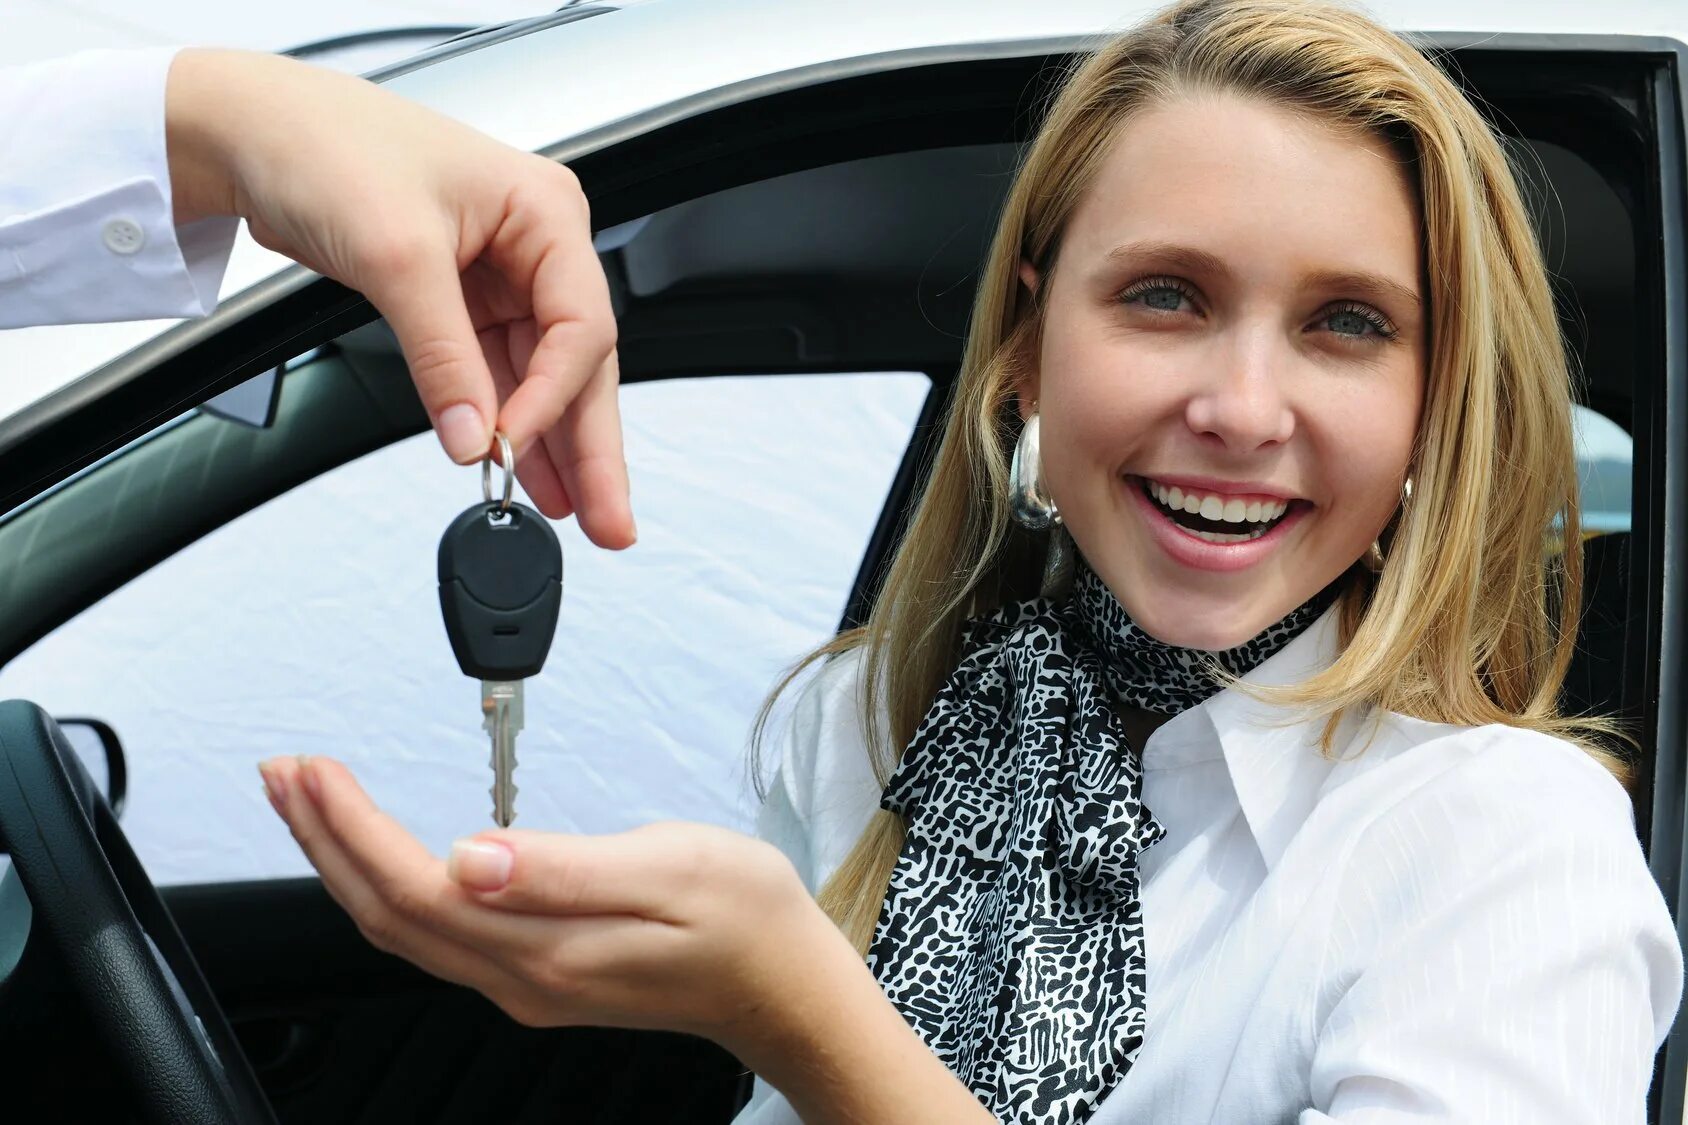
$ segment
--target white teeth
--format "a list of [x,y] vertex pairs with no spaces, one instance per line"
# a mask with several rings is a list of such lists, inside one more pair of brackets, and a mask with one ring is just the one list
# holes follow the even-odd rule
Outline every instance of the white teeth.
[[[1206,519],[1231,523],[1270,523],[1283,515],[1289,506],[1287,501],[1247,501],[1216,494],[1187,493],[1178,486],[1167,486],[1151,480],[1146,480],[1148,491],[1159,502],[1171,510],[1199,514]],[[1196,533],[1204,536],[1219,535],[1214,541],[1228,541],[1222,533]],[[1258,531],[1241,536],[1248,538],[1257,537]]]

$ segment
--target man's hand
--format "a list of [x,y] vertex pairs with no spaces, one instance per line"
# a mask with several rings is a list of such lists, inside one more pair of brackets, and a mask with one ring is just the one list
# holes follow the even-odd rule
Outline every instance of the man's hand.
[[576,513],[587,536],[600,547],[624,548],[635,540],[617,403],[616,329],[605,280],[591,243],[588,206],[578,182],[565,166],[510,147],[359,78],[259,52],[189,49],[176,56],[168,81],[166,123],[175,217],[179,224],[214,215],[241,215],[257,242],[364,294],[392,326],[438,436],[453,460],[467,464],[488,454],[495,423],[512,441],[519,479],[539,509],[555,519]]

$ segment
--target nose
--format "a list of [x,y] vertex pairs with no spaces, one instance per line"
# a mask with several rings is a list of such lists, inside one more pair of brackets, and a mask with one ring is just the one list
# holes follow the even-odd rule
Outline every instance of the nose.
[[1245,453],[1288,441],[1295,428],[1295,414],[1283,381],[1291,357],[1280,354],[1268,332],[1239,334],[1231,348],[1220,349],[1212,368],[1198,376],[1184,410],[1188,427],[1198,436],[1221,444],[1228,451]]

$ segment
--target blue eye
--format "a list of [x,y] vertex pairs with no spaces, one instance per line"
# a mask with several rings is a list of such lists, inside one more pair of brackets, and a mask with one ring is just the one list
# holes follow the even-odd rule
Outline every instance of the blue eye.
[[1325,315],[1324,322],[1336,335],[1353,340],[1361,340],[1371,335],[1384,340],[1393,339],[1398,332],[1393,325],[1379,313],[1363,305],[1351,304],[1333,309]]
[[1148,308],[1164,312],[1177,312],[1186,299],[1194,304],[1194,295],[1183,285],[1170,278],[1148,278],[1133,284],[1118,295],[1117,299],[1121,304],[1137,302]]

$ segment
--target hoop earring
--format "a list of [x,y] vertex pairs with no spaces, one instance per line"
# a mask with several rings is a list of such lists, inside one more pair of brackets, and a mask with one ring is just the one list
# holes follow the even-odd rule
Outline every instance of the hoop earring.
[[1384,566],[1385,560],[1379,540],[1374,540],[1360,561],[1367,571],[1375,575],[1381,572]]
[[1043,530],[1062,523],[1059,510],[1044,488],[1041,471],[1039,415],[1034,411],[1024,424],[1013,452],[1010,469],[1009,496],[1010,511],[1017,523],[1030,530]]

